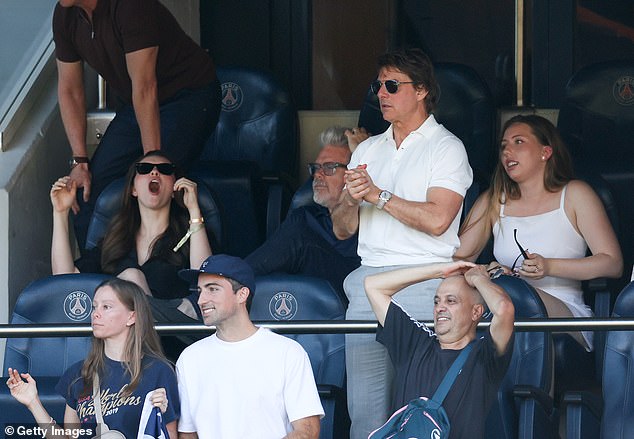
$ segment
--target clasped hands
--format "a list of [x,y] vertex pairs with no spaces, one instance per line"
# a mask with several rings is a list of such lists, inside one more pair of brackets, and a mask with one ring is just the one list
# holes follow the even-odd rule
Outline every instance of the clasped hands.
[[367,164],[359,164],[356,168],[347,170],[345,172],[345,184],[344,188],[345,198],[349,205],[358,205],[364,200],[373,204],[377,204],[379,195],[381,191],[373,182],[367,171]]

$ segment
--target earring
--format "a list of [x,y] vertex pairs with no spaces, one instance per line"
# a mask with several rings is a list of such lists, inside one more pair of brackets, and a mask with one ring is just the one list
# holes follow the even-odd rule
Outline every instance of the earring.
[[546,158],[544,155],[543,155],[541,158],[543,162]]

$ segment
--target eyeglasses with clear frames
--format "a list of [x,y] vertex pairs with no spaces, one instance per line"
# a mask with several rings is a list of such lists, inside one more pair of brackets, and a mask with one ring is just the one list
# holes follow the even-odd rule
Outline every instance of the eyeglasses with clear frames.
[[336,162],[326,162],[322,164],[318,163],[308,163],[308,169],[311,176],[314,176],[317,172],[322,171],[325,176],[331,176],[335,174],[337,168],[342,167],[346,169],[347,165],[342,163]]

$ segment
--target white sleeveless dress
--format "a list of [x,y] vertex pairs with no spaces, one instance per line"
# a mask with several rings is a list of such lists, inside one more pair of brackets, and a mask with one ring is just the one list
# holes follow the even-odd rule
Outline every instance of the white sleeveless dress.
[[[494,249],[495,259],[500,263],[510,268],[515,260],[519,256],[516,267],[520,267],[523,259],[513,237],[514,229],[517,229],[517,239],[524,249],[532,253],[537,253],[546,258],[582,258],[586,256],[587,245],[584,239],[574,228],[564,210],[564,203],[567,186],[561,192],[560,204],[558,209],[541,214],[523,217],[508,216],[504,214],[504,205],[501,205],[499,220],[493,225]],[[548,276],[538,280],[523,278],[527,282],[557,298],[566,304],[575,317],[593,317],[592,311],[584,302],[580,281],[552,276]],[[592,333],[582,332],[590,347],[592,347]]]

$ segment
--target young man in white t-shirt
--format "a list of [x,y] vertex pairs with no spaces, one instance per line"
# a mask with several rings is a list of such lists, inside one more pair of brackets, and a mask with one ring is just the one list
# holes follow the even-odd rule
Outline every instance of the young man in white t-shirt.
[[181,270],[181,277],[193,283],[197,281],[200,294],[198,301],[205,325],[216,327],[216,333],[193,344],[184,350],[177,362],[177,370],[181,408],[181,415],[178,426],[180,439],[201,438],[208,439],[277,438],[319,438],[320,419],[324,414],[307,354],[297,342],[253,325],[249,317],[248,310],[255,287],[253,271],[242,259],[226,255],[214,255],[205,260],[199,270]]

